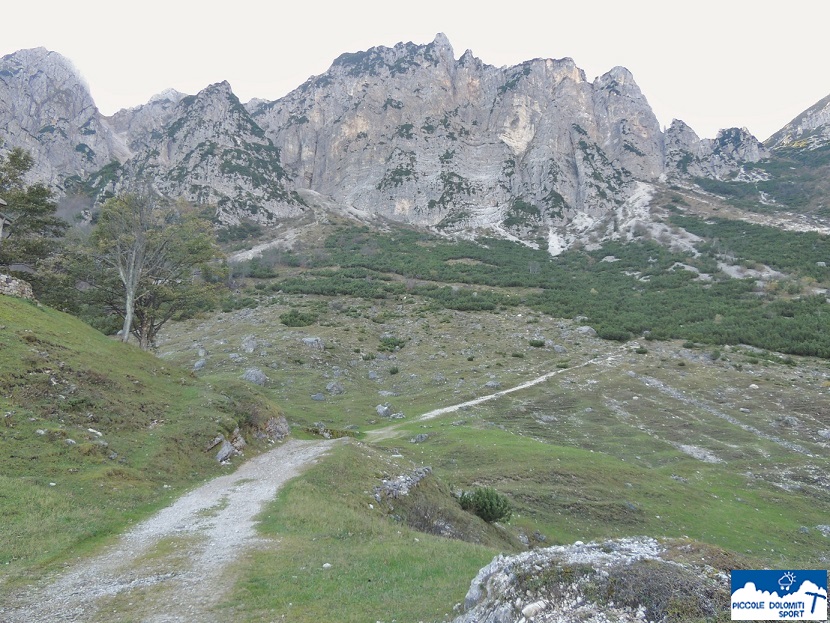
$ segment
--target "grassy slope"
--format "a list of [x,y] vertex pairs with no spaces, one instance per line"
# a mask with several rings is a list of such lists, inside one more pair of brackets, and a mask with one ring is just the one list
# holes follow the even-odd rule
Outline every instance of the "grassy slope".
[[[346,448],[286,491],[264,515],[263,529],[275,544],[245,560],[236,591],[227,604],[238,621],[285,615],[296,621],[310,621],[334,609],[346,620],[440,620],[461,598],[480,563],[501,551],[513,551],[516,536],[542,533],[550,544],[639,534],[690,539],[718,566],[823,567],[830,556],[830,540],[816,529],[830,517],[830,492],[821,475],[830,472],[826,440],[818,432],[830,429],[827,362],[801,357],[788,366],[778,356],[727,346],[717,353],[672,342],[615,343],[579,335],[572,324],[519,308],[498,312],[423,312],[427,303],[414,296],[370,303],[305,295],[279,298],[277,303],[174,326],[161,348],[165,359],[191,365],[198,356],[192,336],[208,351],[204,373],[216,381],[233,378],[252,365],[268,371],[267,391],[281,402],[291,422],[304,426],[320,420],[333,427],[353,426],[366,433],[364,450]],[[419,509],[378,506],[370,493],[383,477],[403,473],[417,465],[432,465],[435,481],[445,484],[444,506],[453,504],[446,490],[489,484],[509,496],[517,511],[502,536],[471,545],[417,533],[393,518]],[[545,384],[426,422],[413,421],[426,411],[491,393],[488,380],[509,387],[553,369],[562,372]],[[374,412],[374,405],[388,401],[407,415],[394,437],[374,441],[369,431],[390,424]],[[291,328],[279,325],[278,315],[291,306],[317,310],[321,317],[313,327]],[[390,360],[364,359],[360,353],[375,353],[383,334],[404,337],[407,344]],[[301,342],[305,336],[319,336],[330,347],[318,352]],[[380,568],[393,579],[395,600],[388,595],[390,584],[375,585]],[[344,393],[332,395],[324,388],[336,380]],[[530,346],[534,336],[550,340],[545,348]],[[409,443],[418,432],[430,435],[425,443]],[[399,573],[395,561],[401,558],[411,571]],[[252,352],[243,352],[243,342],[258,341]],[[415,503],[428,513],[438,495],[431,502]],[[549,343],[565,346],[567,353],[556,353]],[[324,401],[309,398],[320,391]]]
[[36,575],[54,564],[84,551],[167,501],[194,483],[229,468],[219,466],[204,446],[219,432],[230,432],[253,411],[261,413],[277,411],[252,390],[232,381],[223,385],[222,391],[149,354],[106,337],[68,315],[18,299],[0,296],[0,495],[0,569],[6,580]]

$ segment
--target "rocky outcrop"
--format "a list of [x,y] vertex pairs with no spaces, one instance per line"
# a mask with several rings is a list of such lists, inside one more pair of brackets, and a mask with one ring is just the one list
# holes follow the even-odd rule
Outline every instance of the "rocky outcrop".
[[234,225],[244,218],[265,223],[284,217],[298,215],[302,210],[302,201],[293,191],[293,185],[280,163],[280,152],[256,124],[231,90],[226,81],[208,87],[195,96],[180,97],[177,93],[155,98],[147,107],[116,115],[117,125],[133,151],[132,156],[121,165],[115,175],[111,169],[93,177],[90,185],[98,193],[143,189],[148,186],[161,195],[215,206],[217,221]]
[[57,53],[40,47],[16,52],[0,58],[0,136],[7,147],[21,147],[33,154],[35,166],[29,173],[29,182],[43,182],[62,190],[69,178],[81,179],[105,166],[110,160],[128,157],[129,151],[97,109],[86,84],[69,60]]
[[453,231],[486,227],[509,232],[526,240],[547,237],[550,228],[562,226],[586,213],[593,219],[611,218],[611,209],[625,199],[634,179],[656,180],[663,171],[662,135],[655,117],[628,70],[617,68],[591,83],[571,59],[535,59],[507,69],[486,65],[468,51],[457,60],[447,39],[440,34],[429,45],[401,44],[340,56],[323,75],[313,78],[281,100],[249,106],[255,120],[282,150],[283,165],[294,173],[298,185],[332,197],[336,201],[398,220]]
[[0,274],[0,295],[12,296],[31,300],[35,300],[31,285],[27,282],[4,274]]
[[769,156],[769,150],[745,129],[732,128],[719,131],[716,139],[700,139],[694,131],[682,121],[674,120],[665,135],[666,170],[669,177],[705,177],[722,179],[739,170],[743,164],[756,162]]
[[118,111],[109,120],[111,126],[121,140],[128,146],[132,153],[148,149],[153,139],[165,132],[166,126],[174,120],[176,115],[176,107],[187,95],[172,89],[168,89],[152,97],[147,104]]
[[769,149],[776,149],[784,147],[814,149],[827,145],[830,141],[830,94],[805,111],[768,139],[765,144]]
[[472,580],[464,605],[465,613],[453,623],[495,623],[575,621],[661,622],[671,620],[671,614],[681,610],[691,619],[708,619],[724,613],[728,604],[728,575],[702,563],[677,563],[663,546],[652,538],[640,537],[585,544],[579,542],[569,546],[558,546],[526,552],[515,556],[498,556]]

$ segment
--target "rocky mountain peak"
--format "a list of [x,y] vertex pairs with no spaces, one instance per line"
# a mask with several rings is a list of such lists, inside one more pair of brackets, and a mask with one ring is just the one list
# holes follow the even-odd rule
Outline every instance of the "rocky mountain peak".
[[715,139],[701,139],[685,122],[675,119],[665,134],[666,165],[670,176],[708,177],[721,179],[740,169],[744,163],[756,162],[769,156],[768,150],[745,128],[733,128],[721,130]]
[[[668,177],[724,176],[765,155],[764,147],[743,129],[725,130],[714,140],[702,140],[683,122],[674,122],[665,135],[630,70],[617,66],[590,82],[571,58],[530,60],[511,67],[493,67],[467,51],[456,61],[450,40],[441,32],[428,44],[402,43],[339,55],[328,69],[277,101],[253,99],[243,107],[227,81],[209,85],[194,96],[167,89],[144,104],[103,118],[76,70],[62,57],[43,49],[23,51],[0,60],[0,135],[32,152],[40,167],[35,176],[58,187],[70,176],[96,194],[150,185],[165,195],[216,205],[218,221],[233,224],[246,217],[265,222],[303,210],[300,191],[316,193],[344,206],[452,233],[473,234],[484,229],[559,251],[588,235],[616,236],[617,213],[646,184]],[[817,108],[800,126],[819,127],[824,108]]]
[[0,58],[0,107],[5,112],[0,118],[0,135],[10,145],[22,147],[32,153],[36,164],[30,175],[32,181],[41,181],[61,187],[67,177],[88,174],[107,164],[115,154],[126,154],[125,146],[118,141],[102,118],[93,100],[86,83],[72,63],[61,55],[41,47],[19,51]]
[[152,104],[160,102],[166,102],[177,103],[187,96],[187,95],[172,88],[168,88],[157,94],[151,97],[148,103]]
[[13,75],[23,72],[37,80],[64,81],[71,79],[82,84],[86,89],[86,84],[81,75],[70,60],[58,53],[42,47],[23,49],[3,57],[0,61],[4,66],[4,71],[9,73],[5,75]]
[[445,60],[454,61],[454,53],[453,48],[447,36],[443,33],[439,32],[436,35],[432,43],[427,45],[427,48],[431,48],[434,53]]
[[265,222],[299,213],[302,203],[294,192],[294,186],[282,166],[279,151],[243,107],[226,80],[208,86],[194,96],[184,96],[175,103],[168,98],[156,98],[143,107],[118,113],[113,120],[129,140],[133,153],[121,166],[121,180],[108,189],[98,186],[99,190],[118,191],[135,187],[144,188],[149,186],[164,196],[181,197],[193,202],[215,206],[217,221],[234,225],[244,218]]

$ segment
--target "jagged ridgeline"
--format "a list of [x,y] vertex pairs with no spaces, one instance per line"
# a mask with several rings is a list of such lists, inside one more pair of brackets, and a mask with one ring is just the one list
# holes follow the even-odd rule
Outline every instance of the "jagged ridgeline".
[[486,65],[468,50],[457,60],[447,38],[441,34],[426,46],[409,43],[340,55],[328,70],[276,101],[253,100],[242,106],[227,83],[214,84],[191,96],[168,90],[146,104],[106,117],[100,114],[77,70],[61,55],[41,48],[16,52],[0,60],[0,98],[9,105],[0,114],[0,131],[7,145],[30,149],[38,165],[31,175],[66,193],[84,193],[98,199],[133,188],[148,186],[165,195],[215,206],[217,222],[230,225],[248,218],[264,224],[299,214],[306,208],[297,190],[311,189],[341,204],[404,222],[433,227],[448,233],[486,229],[556,250],[596,232],[601,236],[613,231],[616,212],[638,191],[640,182],[690,178],[724,178],[767,155],[765,148],[744,130],[732,129],[713,140],[700,140],[687,125],[677,121],[664,133],[630,72],[619,66],[591,82],[571,59],[534,59],[509,68]]

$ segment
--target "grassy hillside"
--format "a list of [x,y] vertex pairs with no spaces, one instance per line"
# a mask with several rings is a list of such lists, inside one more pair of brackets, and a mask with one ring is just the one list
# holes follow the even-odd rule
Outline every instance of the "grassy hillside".
[[52,564],[83,552],[174,497],[195,482],[231,468],[220,466],[205,446],[220,432],[227,434],[277,410],[251,388],[231,379],[220,387],[208,385],[177,366],[160,361],[156,357],[102,335],[71,316],[15,298],[0,296],[0,525],[0,572],[6,581],[37,574]]
[[[783,356],[747,346],[713,347],[694,342],[637,340],[622,344],[578,332],[579,322],[551,317],[522,305],[475,311],[436,309],[431,298],[408,291],[378,299],[264,291],[260,305],[171,326],[160,348],[164,360],[192,366],[206,350],[200,375],[215,382],[236,377],[255,366],[267,372],[265,391],[281,404],[293,425],[347,429],[358,438],[290,486],[262,515],[262,530],[271,542],[239,565],[237,589],[225,604],[236,620],[317,621],[323,613],[337,611],[339,620],[442,620],[462,598],[476,569],[496,553],[520,549],[522,539],[534,547],[633,535],[678,539],[679,546],[720,569],[771,567],[823,568],[830,560],[830,490],[823,475],[830,471],[827,451],[830,434],[830,369],[823,359]],[[464,521],[452,492],[490,485],[507,496],[516,510],[510,522],[487,533],[473,520]],[[433,467],[423,493],[378,503],[372,492],[383,481],[424,465]],[[478,398],[552,371],[558,374],[537,386],[429,420],[417,420],[429,410]],[[316,319],[308,326],[290,327],[279,321],[293,308]],[[380,417],[374,407],[386,403],[406,416],[402,421]],[[321,348],[302,341],[317,337]],[[453,541],[435,534],[455,532]]]

